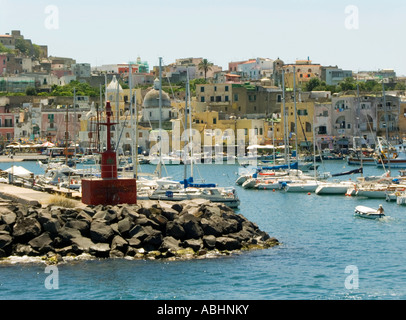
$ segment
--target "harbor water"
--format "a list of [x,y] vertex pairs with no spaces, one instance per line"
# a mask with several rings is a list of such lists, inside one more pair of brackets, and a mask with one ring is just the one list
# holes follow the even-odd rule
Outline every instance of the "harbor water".
[[[216,258],[182,261],[111,259],[69,262],[58,265],[58,289],[47,289],[47,278],[50,274],[43,263],[16,260],[15,263],[0,263],[0,299],[38,299],[145,300],[281,300],[376,300],[401,300],[406,298],[406,207],[382,200],[343,196],[319,196],[313,193],[290,193],[268,190],[247,190],[235,185],[239,165],[230,165],[203,164],[195,167],[194,176],[197,181],[201,177],[220,186],[235,186],[241,201],[239,212],[258,225],[260,229],[279,240],[281,245],[270,249],[247,252]],[[362,219],[354,216],[354,206],[363,205],[376,208],[382,203],[387,217],[377,220]],[[356,168],[347,165],[345,161],[325,161],[320,170],[335,173],[346,171]],[[183,178],[183,166],[166,166],[168,175],[179,180]],[[16,162],[36,174],[42,174],[42,169],[34,162]],[[384,170],[372,166],[364,168],[364,175],[380,175]],[[154,169],[153,165],[142,165],[142,171],[151,173]],[[341,176],[340,180],[355,179],[359,175]],[[0,163],[0,169],[8,169],[13,163]],[[393,176],[399,172],[393,170]]]

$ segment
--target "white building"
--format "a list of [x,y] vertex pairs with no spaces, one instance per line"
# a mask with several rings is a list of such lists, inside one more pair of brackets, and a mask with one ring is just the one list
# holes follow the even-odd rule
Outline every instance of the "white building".
[[248,61],[244,63],[238,65],[237,72],[240,72],[243,78],[249,80],[259,80],[265,77],[269,77],[273,72],[273,60],[266,58],[256,58],[258,59]]

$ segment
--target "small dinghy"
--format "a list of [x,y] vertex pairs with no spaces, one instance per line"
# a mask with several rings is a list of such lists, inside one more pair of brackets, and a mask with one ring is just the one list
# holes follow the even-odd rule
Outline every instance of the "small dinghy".
[[357,206],[355,209],[355,215],[361,217],[371,219],[377,219],[381,218],[385,216],[383,207],[381,206],[383,205],[379,205],[379,208],[377,209],[370,208],[365,206]]

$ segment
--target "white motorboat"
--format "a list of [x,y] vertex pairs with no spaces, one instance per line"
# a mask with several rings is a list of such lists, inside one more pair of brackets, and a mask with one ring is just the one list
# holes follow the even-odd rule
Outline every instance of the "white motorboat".
[[375,184],[377,185],[358,186],[357,189],[356,195],[358,196],[362,196],[370,198],[374,198],[387,199],[387,195],[392,193],[396,193],[397,191],[401,191],[405,190],[405,185],[395,184]]
[[208,200],[212,202],[219,202],[224,204],[231,208],[236,208],[240,205],[240,200],[236,194],[235,189],[231,187],[228,188],[224,187],[202,187],[204,188],[196,187],[184,187],[180,182],[172,181],[168,181],[164,182],[158,182],[159,185],[157,189],[152,192],[149,197],[152,200],[181,201],[185,200],[198,199],[203,199]]
[[285,192],[315,192],[320,183],[319,181],[315,180],[306,180],[308,181],[292,182],[286,183],[286,184],[283,188]]
[[337,181],[335,182],[326,182],[320,183],[315,191],[316,194],[321,195],[326,194],[330,195],[334,194],[339,195],[343,195],[347,194],[348,187],[349,188],[354,186],[354,182],[348,181]]
[[52,168],[46,169],[44,175],[36,176],[36,184],[45,184],[57,186],[57,185],[62,186],[73,189],[79,189],[81,184],[81,179],[85,177],[91,178],[92,177],[100,177],[100,170],[92,168],[82,169],[74,169],[66,165],[62,165],[57,168]]
[[384,211],[382,205],[381,206],[380,204],[378,209],[374,209],[369,207],[363,206],[357,206],[354,211],[356,216],[369,219],[377,219],[381,218],[385,216]]

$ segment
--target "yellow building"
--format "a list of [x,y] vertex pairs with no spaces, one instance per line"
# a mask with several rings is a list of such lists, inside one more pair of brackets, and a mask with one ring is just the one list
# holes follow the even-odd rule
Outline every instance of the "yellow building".
[[316,77],[319,78],[321,77],[321,64],[312,64],[312,60],[297,60],[295,64],[287,64],[283,66],[285,73],[285,84],[287,88],[293,88],[295,78],[296,82],[296,86],[307,82],[311,79]]
[[[195,133],[194,139],[199,140],[198,142],[202,148],[212,146],[242,146],[246,147],[253,144],[264,144],[266,136],[265,125],[265,120],[261,119],[242,119],[232,118],[225,120],[220,120],[218,111],[205,111],[193,113],[192,124],[192,128]],[[184,131],[182,115],[179,119],[173,121],[173,129],[172,131],[174,135],[182,136]],[[173,148],[179,147],[179,149],[183,148],[184,142],[176,143],[173,138],[172,145]],[[188,129],[190,128],[189,119],[188,120]],[[227,152],[227,149],[223,148],[224,152]]]
[[[295,146],[296,142],[295,135],[297,134],[298,147],[305,147],[313,142],[313,130],[314,108],[314,102],[296,102],[296,109],[297,119],[296,117],[297,131],[295,125],[295,107],[294,102],[287,102],[286,105],[287,115],[288,113],[287,122],[290,145]],[[282,114],[282,127],[284,124],[285,119]],[[283,134],[283,128],[282,131]]]

